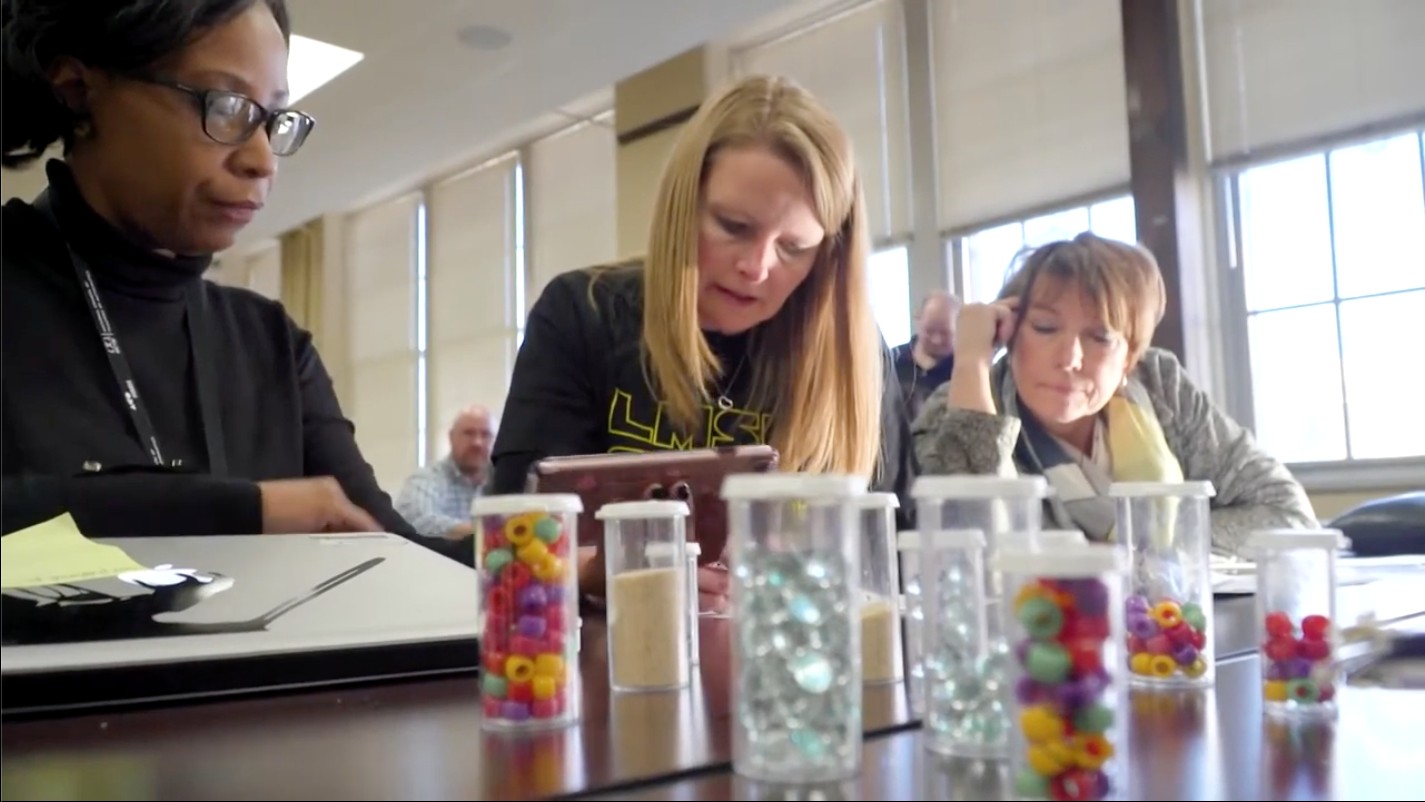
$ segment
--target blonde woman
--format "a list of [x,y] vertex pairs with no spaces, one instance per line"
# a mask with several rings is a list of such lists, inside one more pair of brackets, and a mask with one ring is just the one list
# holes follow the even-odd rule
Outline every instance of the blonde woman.
[[[1110,537],[1115,509],[1106,493],[1111,482],[1209,480],[1215,487],[1211,516],[1213,545],[1220,551],[1234,552],[1252,529],[1316,526],[1313,510],[1303,489],[1280,462],[1259,447],[1250,432],[1222,412],[1194,385],[1173,353],[1149,346],[1166,307],[1165,288],[1155,259],[1146,249],[1084,233],[1071,240],[1047,244],[1028,255],[994,303],[966,305],[958,320],[955,364],[950,380],[930,396],[914,425],[915,449],[926,474],[1043,474],[1055,490],[1046,511],[1053,526],[1083,530],[1092,540]],[[1003,346],[1009,355],[995,363],[992,356]]]
[[[707,100],[683,130],[670,155],[653,211],[647,257],[637,263],[567,273],[552,281],[531,310],[493,454],[495,493],[519,492],[532,462],[547,456],[767,443],[778,449],[782,470],[850,473],[868,476],[875,488],[903,492],[913,471],[907,420],[890,369],[889,354],[875,322],[867,288],[868,239],[863,200],[849,139],[825,109],[804,90],[780,78],[752,77],[733,84]],[[705,569],[704,593],[720,598],[727,577]],[[599,585],[602,567],[581,571],[581,585]]]

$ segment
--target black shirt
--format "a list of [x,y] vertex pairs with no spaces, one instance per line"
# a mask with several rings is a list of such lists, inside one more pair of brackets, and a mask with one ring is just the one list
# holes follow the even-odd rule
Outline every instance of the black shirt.
[[917,417],[922,406],[933,391],[950,380],[954,363],[953,354],[942,359],[928,369],[920,367],[914,356],[915,337],[909,342],[895,348],[893,356],[896,375],[906,407],[908,419],[913,420]]
[[[210,258],[168,258],[133,243],[86,204],[63,161],[47,164],[50,187],[36,204],[48,203],[60,230],[34,205],[12,199],[3,209],[3,532],[9,532],[68,511],[84,533],[93,536],[253,534],[263,531],[258,481],[309,476],[330,476],[387,530],[451,554],[456,546],[419,537],[393,507],[355,443],[352,425],[343,415],[310,334],[294,324],[280,304],[244,289],[220,286],[200,278]],[[65,241],[87,262],[169,466],[156,467],[139,438],[81,292]],[[201,409],[190,343],[190,324],[206,325],[216,388],[216,410]],[[225,451],[226,475],[212,475],[205,441],[204,416],[210,414]]]
[[[493,493],[521,492],[531,465],[543,457],[615,452],[637,452],[768,443],[771,417],[765,410],[751,408],[752,367],[745,362],[750,334],[728,336],[705,332],[711,346],[727,367],[728,385],[720,388],[734,405],[727,412],[711,404],[706,406],[707,420],[688,436],[673,426],[645,376],[641,344],[643,315],[641,271],[619,269],[602,274],[591,286],[592,271],[567,272],[550,282],[530,312],[493,452]],[[908,424],[887,349],[882,452],[886,469],[878,472],[872,489],[900,495],[899,526],[908,527],[913,519],[909,487],[915,472]]]

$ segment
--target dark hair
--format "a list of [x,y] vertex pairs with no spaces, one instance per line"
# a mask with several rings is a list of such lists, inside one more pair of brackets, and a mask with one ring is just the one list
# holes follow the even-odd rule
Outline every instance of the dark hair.
[[41,157],[54,142],[62,141],[66,152],[72,147],[75,129],[84,116],[69,107],[54,89],[48,75],[57,58],[69,56],[94,69],[122,73],[138,72],[182,50],[194,37],[241,14],[258,1],[269,7],[285,38],[290,38],[290,21],[284,0],[3,0],[3,5],[4,76],[3,165],[8,168],[20,167]]

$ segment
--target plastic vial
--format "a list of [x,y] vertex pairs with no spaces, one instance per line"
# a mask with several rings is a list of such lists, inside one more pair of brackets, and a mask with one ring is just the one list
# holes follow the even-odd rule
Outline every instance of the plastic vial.
[[893,493],[867,493],[859,499],[861,556],[860,560],[861,614],[861,632],[863,681],[869,684],[887,684],[901,681],[904,677],[900,606],[898,602],[900,586],[894,514],[899,505],[897,496]]
[[658,500],[609,503],[599,509],[595,517],[604,523],[609,671],[611,686],[615,692],[670,690],[687,686],[690,680],[688,643],[686,525],[689,508],[684,501]]

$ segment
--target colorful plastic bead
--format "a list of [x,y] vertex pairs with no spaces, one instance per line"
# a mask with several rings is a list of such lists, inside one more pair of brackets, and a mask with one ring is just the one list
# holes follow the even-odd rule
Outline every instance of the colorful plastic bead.
[[1334,698],[1335,671],[1332,667],[1331,621],[1326,615],[1314,614],[1303,616],[1298,623],[1285,611],[1273,611],[1265,617],[1262,627],[1266,637],[1261,646],[1263,661],[1263,697],[1266,702],[1306,706],[1329,702]]
[[536,522],[534,526],[534,534],[540,541],[547,545],[552,545],[561,539],[562,534],[562,530],[558,522],[554,518],[544,517]]
[[1282,702],[1288,699],[1287,682],[1280,680],[1269,680],[1264,683],[1264,697],[1267,701]]
[[1022,625],[1030,637],[1043,640],[1051,639],[1058,635],[1064,625],[1064,617],[1060,607],[1047,597],[1028,598],[1021,607],[1018,614]]
[[549,554],[534,567],[534,575],[543,582],[554,582],[564,575],[565,565],[563,560],[556,556]]
[[543,541],[536,539],[532,539],[524,545],[518,548],[515,554],[518,560],[528,566],[534,567],[552,555]]
[[1317,614],[1304,616],[1301,623],[1302,634],[1303,640],[1314,641],[1322,641],[1326,638],[1329,631],[1329,619],[1325,616]]
[[[1168,597],[1153,601],[1140,593],[1127,598],[1125,605],[1125,626],[1128,632],[1127,645],[1128,666],[1131,673],[1152,680],[1170,680],[1180,675],[1190,679],[1197,679],[1207,674],[1208,662],[1204,655],[1207,642],[1208,617],[1200,604],[1191,601],[1181,603]],[[1199,663],[1200,658],[1203,670],[1190,674],[1189,668]]]
[[1066,723],[1051,707],[1043,705],[1037,705],[1024,708],[1020,715],[1020,726],[1026,738],[1033,742],[1046,741],[1063,737],[1069,732]]
[[553,677],[562,681],[565,674],[565,664],[563,659],[559,654],[539,654],[535,659],[535,677]]
[[486,554],[484,558],[484,567],[488,574],[493,579],[499,576],[500,570],[514,560],[514,556],[510,550],[506,548],[495,548]]
[[485,696],[500,699],[506,698],[508,691],[508,684],[506,678],[492,673],[484,673],[482,680],[482,691]]

